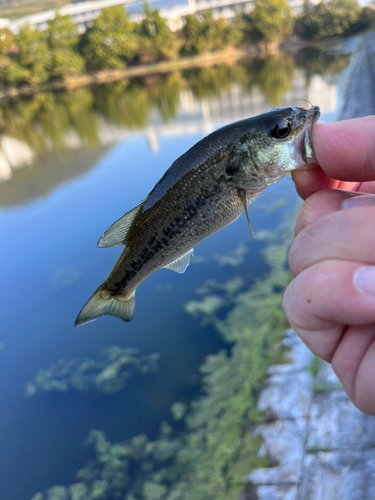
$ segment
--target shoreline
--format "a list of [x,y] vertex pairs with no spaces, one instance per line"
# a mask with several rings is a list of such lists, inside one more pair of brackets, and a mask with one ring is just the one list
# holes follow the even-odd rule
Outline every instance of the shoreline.
[[248,60],[258,57],[263,57],[280,52],[293,53],[305,47],[323,45],[327,46],[337,43],[343,37],[333,37],[312,41],[306,41],[292,37],[281,42],[279,47],[268,50],[267,46],[250,44],[239,47],[228,47],[221,51],[213,52],[208,52],[194,56],[167,61],[161,61],[156,63],[130,66],[122,69],[105,70],[76,76],[67,77],[62,80],[42,84],[34,86],[26,85],[4,89],[0,89],[0,102],[10,98],[30,96],[40,92],[66,90],[71,90],[90,85],[115,82],[127,78],[145,77],[149,75],[170,73],[188,69],[208,67],[223,63],[235,63],[241,60]]

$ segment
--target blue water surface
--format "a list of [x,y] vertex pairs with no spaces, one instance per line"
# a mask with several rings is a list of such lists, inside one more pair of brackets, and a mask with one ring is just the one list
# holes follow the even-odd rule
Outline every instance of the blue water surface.
[[[8,181],[9,190],[23,175],[24,196],[17,192],[9,203],[0,203],[1,267],[2,292],[1,297],[2,322],[0,341],[5,347],[0,354],[0,424],[1,432],[0,455],[0,498],[6,500],[28,500],[37,492],[57,484],[72,484],[75,472],[88,460],[83,443],[90,429],[103,429],[110,441],[121,441],[142,432],[155,439],[161,420],[171,421],[170,407],[176,401],[189,400],[199,394],[199,368],[206,356],[227,347],[211,325],[204,328],[184,311],[184,305],[195,296],[195,291],[205,280],[214,278],[221,283],[240,275],[247,287],[268,270],[260,252],[266,244],[262,239],[253,239],[244,216],[197,247],[191,265],[183,276],[160,269],[138,288],[135,319],[129,324],[108,316],[79,329],[74,329],[74,320],[81,307],[110,272],[121,251],[120,247],[97,249],[96,243],[101,234],[117,219],[140,202],[163,174],[170,164],[205,134],[205,128],[192,128],[191,134],[158,134],[158,149],[153,151],[144,131],[132,131],[125,138],[104,147],[100,145],[87,151],[81,147],[69,151],[69,167],[74,174],[64,177],[63,151],[38,152],[32,165],[14,173],[14,177]],[[96,358],[100,349],[111,345],[140,348],[142,354],[160,352],[160,368],[157,373],[133,379],[123,392],[109,396],[87,393],[43,394],[27,399],[24,394],[25,383],[34,378],[38,369],[51,367],[58,359]],[[250,214],[255,232],[272,229],[295,204],[297,196],[288,176],[278,184],[269,188],[251,207]],[[244,263],[237,267],[219,266],[213,255],[222,255],[234,250],[241,244],[247,247]],[[59,179],[39,192],[33,184],[34,169],[48,161],[51,179]],[[210,122],[211,130],[225,123],[225,116],[219,114]],[[286,204],[272,211],[266,210],[281,198]],[[210,101],[219,109],[225,102],[216,97]],[[261,103],[264,111],[271,105],[265,101]],[[251,114],[251,105],[240,112]],[[330,108],[325,116],[331,118],[333,112]],[[89,158],[83,169],[82,159]]]

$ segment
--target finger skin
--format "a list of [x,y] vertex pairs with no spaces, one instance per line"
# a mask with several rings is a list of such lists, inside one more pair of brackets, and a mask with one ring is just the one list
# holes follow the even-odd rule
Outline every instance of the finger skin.
[[298,233],[291,246],[289,253],[289,266],[293,275],[296,276],[306,269],[322,261],[338,259],[375,265],[375,232],[370,229],[375,219],[375,205],[331,212],[318,219]]
[[338,324],[345,325],[365,325],[375,323],[375,295],[369,295],[358,290],[353,279],[354,273],[364,264],[339,260],[330,260],[315,264],[302,272],[290,283],[284,295],[284,310],[288,320],[293,328],[309,331],[324,331]]
[[375,121],[375,116],[370,116],[365,118],[355,119],[330,123],[321,123],[319,127],[316,127],[315,134],[313,141],[314,152],[318,163],[322,169],[329,177],[346,181],[372,181],[375,177],[375,143],[374,139]]
[[315,192],[325,189],[341,189],[356,191],[360,189],[360,182],[371,181],[375,178],[375,143],[374,139],[375,121],[375,115],[365,118],[329,123],[319,122],[315,129],[313,140],[313,147],[317,161],[315,168],[310,166],[308,170],[297,170],[292,173],[292,177],[295,183],[298,194],[304,199]]
[[359,292],[354,283],[353,277],[358,268],[364,264],[341,261],[326,261],[315,265],[302,272],[291,283],[284,294],[283,307],[286,315],[292,327],[311,351],[319,357],[331,363],[346,392],[355,405],[362,411],[375,416],[375,297]]
[[375,415],[375,365],[374,361],[375,357],[375,324],[365,326],[347,327],[332,357],[332,366],[339,379],[352,402],[362,411],[369,414]]
[[343,201],[349,197],[358,196],[358,194],[350,192],[332,189],[334,190],[326,190],[320,191],[309,197],[303,204],[297,216],[294,231],[294,236],[297,236],[301,230],[328,214],[341,210]]

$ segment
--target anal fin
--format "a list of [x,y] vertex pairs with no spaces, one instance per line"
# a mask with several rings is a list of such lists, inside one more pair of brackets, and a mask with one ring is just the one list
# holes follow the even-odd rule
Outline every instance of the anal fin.
[[189,265],[190,263],[190,258],[193,254],[193,249],[190,249],[189,251],[174,261],[163,267],[166,269],[168,269],[180,274],[184,273]]
[[255,238],[255,234],[248,214],[247,208],[246,191],[242,189],[237,189],[238,195],[242,203],[249,227],[254,238]]

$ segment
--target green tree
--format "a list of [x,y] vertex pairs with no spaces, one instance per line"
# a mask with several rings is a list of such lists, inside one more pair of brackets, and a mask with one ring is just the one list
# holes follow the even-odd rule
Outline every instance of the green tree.
[[114,68],[121,68],[125,67],[127,63],[133,60],[138,46],[135,30],[135,24],[128,20],[125,9],[121,5],[103,9],[101,14],[94,22],[93,27],[88,30],[83,41],[83,52],[86,57],[90,69],[97,70],[102,70]]
[[290,11],[290,8],[287,0],[256,0],[254,9],[251,15],[254,27],[258,32],[263,40],[268,43],[277,43],[283,38],[291,34],[293,27],[294,21]]
[[147,2],[144,3],[144,18],[141,23],[139,28],[140,36],[140,41],[139,58],[141,62],[152,62],[164,59],[171,59],[177,56],[175,37],[169,28],[165,19],[161,17],[160,13],[158,9],[152,10]]
[[76,50],[78,45],[79,40],[79,36],[77,26],[73,22],[69,15],[64,16],[58,13],[57,12],[54,19],[48,21],[48,27],[47,36],[49,45],[51,49],[62,49],[60,48]]
[[28,80],[28,71],[23,68],[20,64],[13,60],[8,56],[0,55],[0,82],[4,87],[9,86],[15,86],[20,83]]
[[79,40],[78,30],[76,26],[68,15],[64,16],[57,13],[53,20],[48,21],[47,39],[51,52],[51,76],[61,78],[82,73],[84,68],[84,60],[77,52],[77,48]]
[[22,80],[33,85],[42,83],[48,80],[51,61],[50,53],[46,39],[44,34],[26,25],[26,26],[22,28],[16,38],[16,42],[18,46],[18,52],[15,61],[24,69]]
[[14,40],[14,35],[9,29],[5,28],[6,29],[0,29],[0,55],[4,55],[8,54],[11,49],[14,45],[15,41]]
[[184,44],[182,48],[182,53],[188,55],[193,55],[198,54],[204,52],[205,48],[204,30],[201,22],[196,16],[192,15],[187,15],[185,24],[182,30],[182,34],[185,40]]
[[10,52],[15,48],[15,37],[13,33],[8,29],[0,29],[0,81],[3,86],[9,84],[13,85],[22,80],[23,79],[24,71],[22,67],[13,60],[12,60]]
[[319,4],[314,5],[309,2],[305,2],[304,9],[304,13],[302,17],[298,22],[296,28],[296,33],[305,38],[311,39],[316,38],[327,37],[335,35],[341,35],[349,31],[357,22],[360,16],[361,10],[356,0],[322,0]]
[[221,50],[229,45],[237,45],[242,39],[242,34],[236,25],[230,25],[222,18],[214,19],[212,11],[204,13],[200,19],[192,15],[186,16],[186,22],[182,30],[182,35],[184,42],[182,49],[182,53],[188,55],[195,55],[204,52]]

